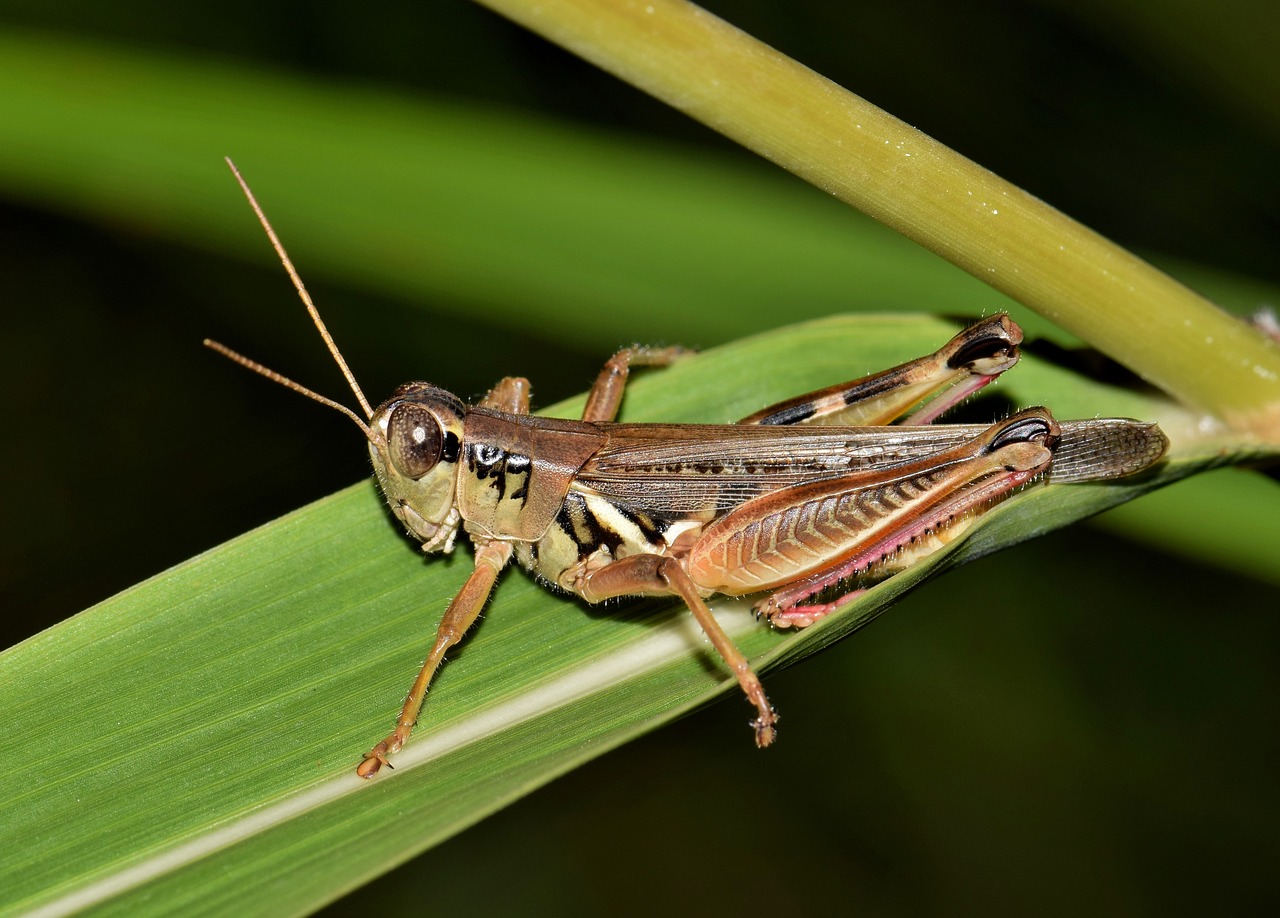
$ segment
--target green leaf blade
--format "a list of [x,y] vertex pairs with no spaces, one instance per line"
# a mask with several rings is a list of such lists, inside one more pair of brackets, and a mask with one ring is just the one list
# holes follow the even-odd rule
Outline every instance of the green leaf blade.
[[[266,912],[311,907],[329,900],[591,757],[736,687],[680,609],[655,603],[597,609],[544,590],[519,571],[505,575],[480,626],[440,676],[398,769],[366,784],[352,775],[360,754],[386,731],[440,612],[470,569],[465,548],[428,564],[394,528],[371,484],[364,483],[298,511],[161,575],[7,652],[0,660],[10,744],[0,756],[2,780],[26,789],[0,805],[8,847],[21,853],[0,867],[0,884],[14,909],[91,904],[135,914],[197,906]],[[829,383],[927,351],[955,330],[940,320],[908,316],[832,319],[747,339],[634,381],[625,410],[631,420],[727,421],[773,399]],[[857,629],[933,571],[1099,509],[1155,482],[1135,485],[1044,488],[1001,506],[959,546],[881,584],[845,611],[799,634],[777,633],[754,623],[740,604],[715,604],[744,650],[766,669],[795,661]],[[1063,374],[1030,358],[1005,385],[1019,403],[1086,403],[1142,416],[1160,403]],[[749,742],[746,707],[735,697],[725,711],[725,742]],[[275,880],[289,875],[287,895]]]

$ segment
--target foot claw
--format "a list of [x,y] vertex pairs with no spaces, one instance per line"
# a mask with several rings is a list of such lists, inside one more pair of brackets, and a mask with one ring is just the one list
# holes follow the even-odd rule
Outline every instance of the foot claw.
[[756,744],[758,748],[764,748],[773,743],[777,735],[776,725],[779,718],[774,709],[770,708],[767,713],[762,713],[759,718],[751,722],[755,735]]
[[365,779],[371,779],[384,766],[390,769],[395,770],[387,758],[388,750],[387,744],[384,740],[376,746],[370,752],[365,755],[364,759],[357,768],[356,772],[359,777]]
[[802,629],[812,625],[829,613],[825,608],[814,609],[797,607],[792,609],[780,611],[771,616],[769,620],[771,625],[781,630],[793,628]]

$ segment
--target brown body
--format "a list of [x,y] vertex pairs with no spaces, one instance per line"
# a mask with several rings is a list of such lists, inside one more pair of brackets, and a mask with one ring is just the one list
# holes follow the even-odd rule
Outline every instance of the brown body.
[[[528,384],[518,377],[504,380],[474,409],[427,383],[409,383],[371,414],[370,449],[376,473],[392,509],[427,551],[449,550],[460,527],[477,548],[477,572],[448,609],[428,659],[402,711],[396,731],[369,753],[358,772],[368,778],[407,740],[427,686],[444,653],[474,621],[498,572],[512,558],[542,579],[593,602],[624,595],[676,595],[686,602],[757,708],[756,741],[765,746],[774,739],[776,717],[754,672],[712,616],[704,600],[714,594],[763,596],[755,607],[777,627],[806,626],[834,609],[875,572],[891,572],[908,548],[914,558],[938,547],[987,507],[1052,470],[1065,481],[1126,475],[1156,461],[1165,440],[1155,426],[1120,420],[1057,423],[1045,408],[1030,408],[994,425],[932,425],[927,422],[1016,363],[1021,331],[1004,315],[968,328],[936,353],[889,370],[770,407],[734,425],[613,424],[631,364],[664,365],[684,355],[680,350],[627,349],[614,356],[600,374],[581,421],[528,417]],[[886,426],[929,397],[934,399],[897,426]]]
[[936,352],[885,371],[775,404],[732,425],[614,424],[631,365],[666,365],[686,355],[682,349],[626,348],[608,361],[590,392],[581,421],[529,417],[529,384],[521,378],[505,378],[474,408],[426,382],[405,384],[375,410],[369,406],[253,195],[232,167],[366,418],[214,342],[205,343],[239,363],[350,416],[368,439],[375,473],[393,512],[426,552],[450,552],[462,528],[475,548],[475,570],[446,610],[428,656],[402,707],[395,730],[368,753],[356,773],[371,778],[408,739],[436,669],[478,616],[501,570],[513,559],[550,583],[593,602],[624,595],[672,595],[683,599],[757,711],[753,725],[759,746],[773,742],[777,717],[750,665],[717,622],[704,601],[709,595],[762,595],[755,608],[776,627],[806,627],[847,600],[869,576],[885,575],[940,547],[986,508],[1036,480],[1083,481],[1132,474],[1158,461],[1167,443],[1156,425],[1116,419],[1056,423],[1046,408],[1029,408],[993,425],[933,425],[934,419],[1016,363],[1022,331],[1005,315],[990,317],[962,332]]

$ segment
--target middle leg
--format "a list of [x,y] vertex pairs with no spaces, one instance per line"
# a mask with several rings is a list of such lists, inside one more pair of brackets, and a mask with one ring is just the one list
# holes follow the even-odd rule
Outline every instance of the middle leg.
[[610,422],[616,419],[631,366],[667,366],[682,358],[693,355],[694,351],[681,347],[656,348],[635,346],[620,350],[608,360],[598,375],[588,397],[582,420],[593,422]]
[[678,596],[684,601],[719,654],[734,674],[747,699],[757,707],[758,718],[752,722],[758,747],[769,746],[776,737],[776,725],[778,716],[766,697],[762,684],[748,661],[712,614],[697,588],[676,559],[656,554],[643,554],[626,557],[588,574],[574,589],[588,601],[594,603],[610,598],[629,595]]

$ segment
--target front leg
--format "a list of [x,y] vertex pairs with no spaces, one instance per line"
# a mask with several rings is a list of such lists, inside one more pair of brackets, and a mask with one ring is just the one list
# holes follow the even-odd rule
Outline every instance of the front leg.
[[892,423],[921,401],[932,398],[927,405],[908,417],[903,423],[915,425],[928,424],[1015,365],[1019,357],[1018,345],[1022,342],[1022,330],[1004,313],[982,320],[959,333],[935,353],[877,373],[780,402],[744,418],[737,423],[755,425],[876,426]]
[[752,722],[757,745],[761,747],[770,745],[776,737],[777,715],[766,697],[762,684],[747,660],[716,620],[689,576],[677,559],[655,554],[640,554],[620,559],[587,574],[575,585],[575,590],[589,602],[594,603],[610,598],[633,595],[677,596],[684,601],[715,648],[735,676],[748,700],[756,706],[759,716]]
[[498,574],[512,556],[512,543],[492,541],[477,546],[475,550],[475,570],[449,605],[438,627],[434,643],[403,705],[394,731],[367,753],[356,773],[362,778],[372,778],[384,764],[391,767],[387,757],[400,750],[408,738],[416,722],[429,685],[449,649],[458,643],[477,618],[489,595]]
[[524,377],[504,377],[484,397],[478,404],[482,407],[519,415],[527,415],[529,411],[531,392],[530,382]]

